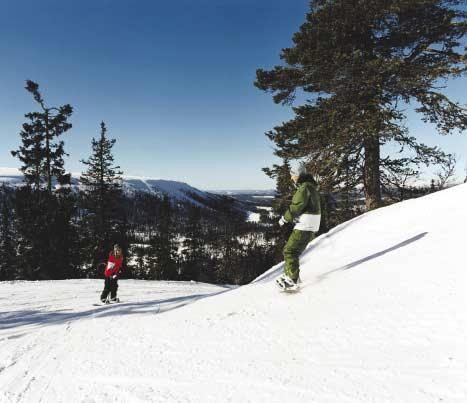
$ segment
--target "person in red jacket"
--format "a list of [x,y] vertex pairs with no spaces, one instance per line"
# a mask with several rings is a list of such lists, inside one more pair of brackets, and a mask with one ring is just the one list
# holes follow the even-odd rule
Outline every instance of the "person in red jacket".
[[104,274],[105,278],[105,286],[100,298],[103,303],[107,302],[106,301],[110,292],[110,302],[119,302],[117,297],[118,281],[118,277],[123,261],[123,255],[120,247],[117,243],[109,254],[108,262],[107,263]]

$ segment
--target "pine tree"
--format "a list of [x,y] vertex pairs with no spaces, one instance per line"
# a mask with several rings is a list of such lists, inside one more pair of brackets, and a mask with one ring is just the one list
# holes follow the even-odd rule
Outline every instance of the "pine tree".
[[279,219],[285,212],[290,205],[296,188],[291,179],[290,170],[291,169],[290,164],[287,158],[285,158],[282,165],[274,165],[272,169],[264,168],[264,170],[268,176],[276,179],[276,192],[272,207],[275,218],[274,223],[271,229],[269,241],[275,245],[275,250],[274,257],[277,262],[281,261],[283,257],[282,253],[282,249],[291,232],[291,227],[287,225],[280,227],[278,223]]
[[53,257],[55,261],[59,263],[60,274],[55,276],[55,278],[74,278],[83,276],[80,270],[82,263],[82,252],[79,233],[80,229],[78,217],[78,197],[76,193],[72,192],[70,188],[66,187],[60,189],[55,192],[55,212],[51,230],[55,239]]
[[278,216],[282,215],[290,204],[295,190],[295,186],[291,180],[290,169],[291,169],[289,161],[285,158],[282,165],[274,165],[273,169],[265,168],[263,169],[266,173],[269,176],[276,179],[276,192],[274,200],[272,205],[274,213]]
[[98,275],[98,264],[104,261],[114,242],[125,243],[126,235],[123,226],[124,214],[122,210],[122,191],[121,182],[123,173],[118,166],[114,165],[114,158],[112,150],[116,140],[107,138],[107,130],[104,122],[101,122],[101,134],[99,139],[92,138],[92,153],[89,159],[80,161],[88,167],[81,177],[81,182],[85,189],[83,197],[83,207],[86,211],[85,226],[88,240],[87,251],[88,258],[86,259],[91,265],[90,274]]
[[13,280],[20,276],[17,269],[17,255],[16,248],[14,222],[13,203],[11,202],[9,193],[4,184],[0,192],[2,196],[0,203],[0,280]]
[[164,195],[161,206],[161,212],[159,224],[159,241],[157,247],[157,260],[160,276],[161,279],[170,280],[175,280],[178,278],[177,257],[177,250],[175,234],[175,229],[173,223],[172,208],[170,200],[168,196]]
[[198,280],[200,274],[204,269],[204,260],[206,259],[202,239],[201,210],[197,207],[193,207],[189,209],[185,237],[182,245],[183,247],[183,259],[184,257],[181,273],[183,280]]
[[442,135],[467,128],[467,114],[461,106],[449,100],[439,89],[439,81],[460,75],[466,71],[466,61],[461,42],[467,30],[466,19],[467,13],[460,8],[458,0],[312,0],[305,22],[293,37],[294,47],[282,50],[281,59],[286,63],[270,71],[258,70],[255,85],[262,90],[273,92],[275,103],[291,104],[299,91],[307,92],[309,101],[304,105],[294,108],[295,118],[267,134],[276,143],[278,156],[282,158],[307,158],[313,174],[319,177],[324,176],[333,187],[338,188],[343,184],[344,170],[351,170],[356,180],[364,185],[367,209],[381,206],[381,173],[401,166],[399,159],[381,156],[381,147],[389,143],[396,143],[405,151],[411,151],[413,155],[403,161],[405,165],[410,164],[417,169],[423,164],[444,163],[449,157],[436,147],[429,147],[416,141],[404,126],[405,112],[408,103],[417,102],[416,111],[422,114],[424,120],[435,124]]
[[215,248],[217,249],[219,261],[217,267],[217,282],[223,284],[235,283],[239,284],[241,275],[240,271],[239,262],[242,249],[239,239],[241,235],[240,224],[244,222],[244,218],[240,216],[233,208],[233,200],[229,198],[224,198],[219,210],[219,217],[220,223],[216,237]]
[[134,257],[135,255],[135,264],[133,268],[133,272],[135,273],[135,278],[147,278],[148,273],[146,259],[147,261],[147,252],[146,247],[136,246],[132,248],[132,253]]
[[441,190],[447,187],[452,180],[455,174],[455,171],[457,159],[455,155],[450,155],[449,159],[445,163],[440,166],[440,170],[436,174],[438,181],[438,189]]
[[170,199],[167,195],[164,195],[161,202],[156,231],[152,231],[150,235],[147,260],[151,279],[162,280],[175,280],[179,279],[178,263],[177,249],[178,249],[176,240],[174,223],[173,210]]
[[[32,112],[25,115],[28,120],[23,126],[21,133],[22,145],[12,155],[18,157],[23,164],[21,168],[28,186],[17,190],[15,197],[15,206],[18,235],[18,259],[24,277],[32,279],[65,278],[72,270],[72,264],[69,258],[72,245],[68,244],[71,221],[75,206],[70,202],[71,192],[70,187],[71,175],[64,170],[64,142],[58,138],[73,126],[68,122],[73,110],[69,104],[59,107],[47,107],[39,91],[39,85],[28,79],[26,87],[40,107],[41,112]],[[54,183],[58,185],[53,193]]]
[[73,111],[72,107],[68,104],[58,107],[46,107],[45,102],[39,90],[39,85],[31,80],[27,80],[26,90],[32,94],[34,99],[40,106],[42,112],[32,112],[25,115],[29,122],[23,124],[23,129],[20,134],[22,139],[22,146],[17,150],[12,152],[12,156],[17,156],[23,164],[21,168],[26,180],[29,185],[34,185],[36,189],[41,189],[41,184],[45,182],[47,191],[51,194],[54,179],[61,185],[69,185],[71,176],[65,172],[63,159],[66,154],[64,150],[64,142],[57,139],[73,126],[68,121]]

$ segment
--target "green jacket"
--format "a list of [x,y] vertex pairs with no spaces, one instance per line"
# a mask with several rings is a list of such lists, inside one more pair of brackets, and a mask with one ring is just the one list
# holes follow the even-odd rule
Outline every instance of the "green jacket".
[[313,181],[310,177],[306,176],[299,180],[297,190],[293,198],[290,206],[284,214],[284,218],[287,222],[291,223],[295,221],[303,214],[321,215],[320,196]]

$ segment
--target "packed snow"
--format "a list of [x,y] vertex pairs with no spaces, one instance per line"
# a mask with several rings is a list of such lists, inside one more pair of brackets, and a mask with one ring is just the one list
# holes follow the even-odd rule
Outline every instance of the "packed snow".
[[301,258],[303,283],[300,293],[280,294],[273,281],[283,268],[281,263],[249,285],[235,288],[203,284],[126,280],[120,281],[119,293],[122,303],[108,306],[93,306],[103,285],[101,280],[75,280],[44,282],[0,282],[0,402],[220,402],[415,403],[436,402],[463,403],[467,402],[467,271],[465,267],[465,229],[467,225],[467,185],[461,185],[419,199],[407,201],[368,213],[341,225],[311,242]]

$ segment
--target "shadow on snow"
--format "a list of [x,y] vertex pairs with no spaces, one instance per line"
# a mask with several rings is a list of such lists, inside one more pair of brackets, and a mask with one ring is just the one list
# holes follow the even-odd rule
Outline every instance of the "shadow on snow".
[[391,247],[363,258],[347,264],[341,267],[332,270],[322,274],[317,277],[319,283],[324,280],[333,273],[340,271],[348,270],[367,262],[389,253],[406,246],[421,239],[426,236],[429,232],[424,232],[417,235],[395,245]]
[[[12,312],[0,312],[0,330],[10,329],[25,326],[48,326],[66,323],[88,318],[97,318],[115,316],[150,313],[158,314],[171,311],[205,298],[216,296],[235,289],[236,288],[229,288],[218,292],[207,294],[196,294],[171,298],[137,302],[124,302],[116,304],[106,305],[100,306],[86,311],[69,313],[69,309],[52,311],[27,310]],[[11,335],[6,337],[11,338]]]

